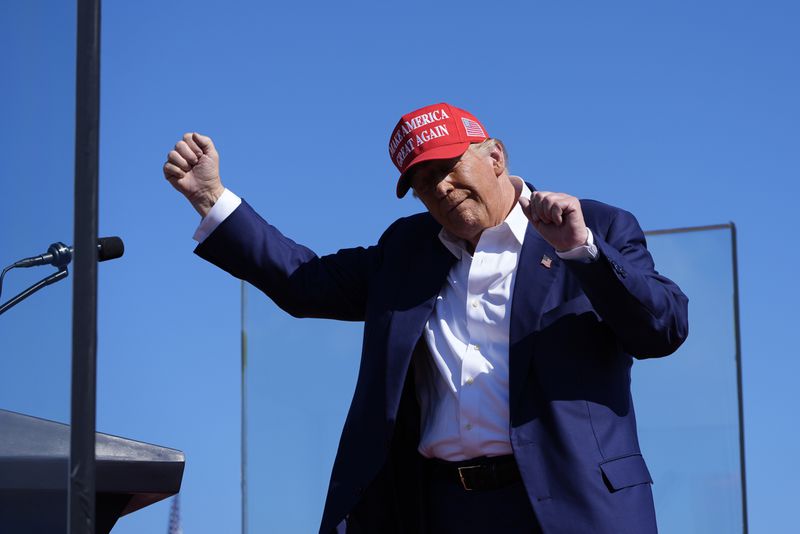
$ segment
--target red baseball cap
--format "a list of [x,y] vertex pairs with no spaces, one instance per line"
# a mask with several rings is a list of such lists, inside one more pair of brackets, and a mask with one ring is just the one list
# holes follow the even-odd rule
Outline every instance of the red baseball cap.
[[484,127],[473,115],[466,111],[445,103],[440,103],[424,107],[402,116],[392,133],[389,143],[389,155],[401,174],[397,184],[397,198],[403,198],[411,186],[404,177],[409,168],[421,162],[437,159],[448,159],[460,156],[466,151],[470,144],[482,142],[489,138]]

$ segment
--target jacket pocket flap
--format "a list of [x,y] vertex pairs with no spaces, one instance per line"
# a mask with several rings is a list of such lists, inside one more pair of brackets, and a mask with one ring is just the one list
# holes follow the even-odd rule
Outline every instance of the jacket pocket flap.
[[641,453],[627,456],[613,459],[600,464],[600,468],[607,483],[613,491],[644,483],[652,483],[652,479]]

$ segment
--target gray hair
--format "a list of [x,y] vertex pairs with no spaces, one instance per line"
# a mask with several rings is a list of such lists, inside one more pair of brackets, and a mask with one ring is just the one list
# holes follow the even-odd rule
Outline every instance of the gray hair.
[[508,153],[504,144],[500,139],[490,138],[480,143],[475,143],[469,146],[468,150],[471,150],[481,152],[484,154],[491,152],[494,148],[499,146],[505,156],[506,166],[508,165]]

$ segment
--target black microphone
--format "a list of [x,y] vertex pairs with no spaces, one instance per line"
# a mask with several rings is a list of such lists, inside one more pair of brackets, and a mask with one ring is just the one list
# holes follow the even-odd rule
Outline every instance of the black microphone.
[[[60,242],[51,244],[46,253],[41,255],[20,260],[12,265],[12,268],[21,268],[49,264],[62,268],[69,264],[72,258],[74,247],[68,247]],[[122,256],[124,252],[124,245],[122,239],[116,236],[106,237],[97,239],[98,261],[104,261],[118,258]]]

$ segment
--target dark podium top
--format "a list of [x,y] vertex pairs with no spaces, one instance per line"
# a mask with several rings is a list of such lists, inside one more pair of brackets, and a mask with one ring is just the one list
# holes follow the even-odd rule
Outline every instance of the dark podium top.
[[[0,409],[0,532],[17,532],[36,533],[66,532],[68,469],[70,439],[68,425]],[[101,433],[96,433],[96,534],[108,533],[118,518],[177,493],[180,489],[184,465],[184,454],[180,451]]]

